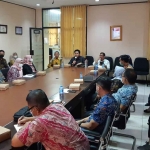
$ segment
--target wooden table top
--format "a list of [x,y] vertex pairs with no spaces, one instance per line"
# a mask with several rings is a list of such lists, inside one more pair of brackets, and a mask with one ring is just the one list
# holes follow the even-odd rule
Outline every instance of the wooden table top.
[[71,83],[73,83],[74,79],[78,79],[81,71],[83,75],[83,76],[89,73],[89,70],[84,68],[61,68],[63,69],[58,69],[51,71],[44,76],[39,76],[30,80],[27,81],[24,85],[18,86],[11,86],[8,90],[4,91],[0,91],[0,126],[3,126],[13,120],[13,116],[15,112],[16,112],[21,108],[27,105],[26,101],[26,97],[30,90],[39,89],[40,89],[44,90],[48,97],[52,97],[55,94],[59,92],[59,89],[60,85],[66,87]]

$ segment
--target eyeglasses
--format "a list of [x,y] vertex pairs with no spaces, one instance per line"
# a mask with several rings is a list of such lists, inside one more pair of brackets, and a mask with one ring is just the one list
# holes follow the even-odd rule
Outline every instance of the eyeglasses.
[[35,107],[37,106],[32,106],[32,107],[27,109],[24,114],[23,116],[26,116],[24,115]]
[[80,53],[76,53],[74,54],[78,54]]

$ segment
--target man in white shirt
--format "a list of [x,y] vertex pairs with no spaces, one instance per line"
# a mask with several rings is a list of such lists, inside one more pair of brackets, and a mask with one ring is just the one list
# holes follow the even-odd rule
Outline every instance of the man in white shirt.
[[98,63],[98,68],[107,68],[105,69],[110,70],[110,62],[106,59],[105,58],[105,53],[103,52],[101,52],[99,58],[96,62],[94,60],[93,65],[95,65],[95,63]]

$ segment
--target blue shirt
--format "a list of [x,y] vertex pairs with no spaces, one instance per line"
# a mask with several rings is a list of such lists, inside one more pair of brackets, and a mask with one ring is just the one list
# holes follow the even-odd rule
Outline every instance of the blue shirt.
[[135,84],[133,85],[123,85],[122,88],[121,88],[117,91],[118,92],[111,95],[120,103],[120,104],[124,106],[128,106],[130,101],[130,99],[132,95],[137,93],[138,89],[138,88]]
[[117,106],[117,102],[110,94],[106,94],[108,95],[103,96],[100,101],[96,108],[93,112],[89,118],[88,122],[89,120],[89,123],[92,119],[93,120],[98,123],[101,124],[105,123],[107,119],[108,115],[112,115],[113,116]]

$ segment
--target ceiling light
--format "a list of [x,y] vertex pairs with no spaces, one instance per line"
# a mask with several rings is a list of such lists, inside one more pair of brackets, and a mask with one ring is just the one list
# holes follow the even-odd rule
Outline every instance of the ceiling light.
[[97,2],[99,2],[99,0],[94,0]]
[[40,6],[40,4],[36,4],[36,6]]

